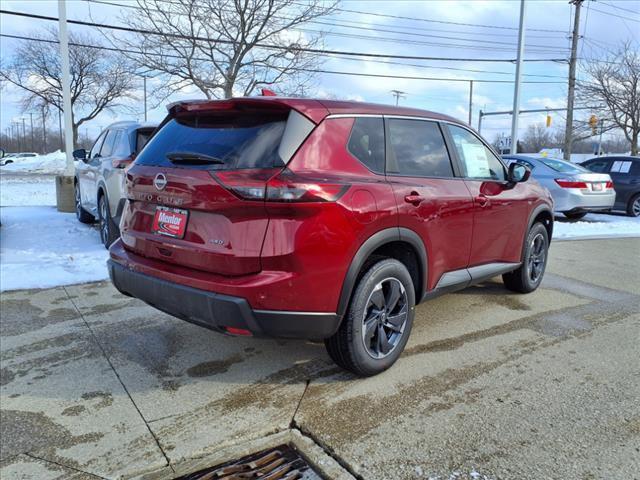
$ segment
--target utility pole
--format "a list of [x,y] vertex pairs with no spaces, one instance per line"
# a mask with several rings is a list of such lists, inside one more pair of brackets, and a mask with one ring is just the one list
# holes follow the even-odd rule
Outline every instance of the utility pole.
[[604,119],[601,119],[599,123],[600,123],[600,131],[598,145],[597,156],[603,155],[602,154],[602,139],[604,124]]
[[45,154],[47,153],[47,146],[46,139],[47,141],[46,134],[46,122],[45,107],[43,104],[42,109],[42,124],[43,138],[43,142],[42,153]]
[[27,146],[26,137],[26,132],[25,121],[25,117],[23,117],[21,118],[22,122],[22,129],[23,139],[24,149],[27,150],[26,144]]
[[469,80],[469,106],[468,123],[470,127],[472,124],[472,118],[473,98],[473,80]]
[[33,113],[30,113],[30,124],[31,142],[31,151],[34,151],[34,138],[33,119]]
[[143,80],[144,100],[144,120],[146,123],[147,119],[147,80],[146,76],[143,76]]
[[518,46],[516,70],[515,77],[515,84],[513,106],[512,126],[511,131],[511,141],[510,154],[517,154],[518,137],[518,126],[520,102],[520,95],[521,79],[524,50],[525,18],[525,0],[521,0],[520,7],[519,32],[518,37]]
[[64,149],[63,133],[62,126],[62,110],[60,109],[58,110],[59,130],[59,140],[60,150],[63,151]]
[[395,100],[395,105],[398,106],[399,100],[401,98],[405,98],[407,93],[399,90],[391,90],[392,95],[395,97],[396,101]]
[[567,105],[567,110],[563,156],[564,160],[570,160],[572,146],[573,116],[576,78],[577,46],[578,48],[579,34],[580,16],[581,6],[584,0],[570,0],[569,3],[575,5],[574,23],[572,35],[571,53],[569,67],[569,75]]

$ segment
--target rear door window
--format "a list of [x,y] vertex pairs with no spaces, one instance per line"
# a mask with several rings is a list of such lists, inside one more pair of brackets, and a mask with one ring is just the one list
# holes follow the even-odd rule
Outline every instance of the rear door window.
[[106,137],[104,142],[100,151],[100,157],[108,157],[112,155],[117,134],[118,131],[114,130],[109,130]]
[[123,157],[127,157],[131,155],[131,149],[129,136],[127,132],[123,130],[119,130],[115,139],[113,151],[111,156]]
[[614,161],[611,167],[610,173],[620,173],[625,174],[630,172],[632,162],[630,161]]
[[[228,170],[232,169],[271,168],[285,165],[278,152],[287,121],[288,113],[268,112],[257,114],[237,113],[231,112],[223,116],[202,114],[184,117],[172,118],[153,136],[136,160],[136,164],[179,168]],[[175,158],[177,154],[184,154],[182,158],[201,156],[209,161],[171,161],[168,156]]]
[[453,177],[453,171],[450,159],[440,127],[436,122],[420,120],[398,119],[390,118],[388,122],[389,130],[388,136],[390,145],[387,172],[416,177]]
[[385,159],[384,122],[382,118],[366,117],[359,117],[355,119],[348,145],[349,152],[372,171],[378,173],[384,173],[385,165]]

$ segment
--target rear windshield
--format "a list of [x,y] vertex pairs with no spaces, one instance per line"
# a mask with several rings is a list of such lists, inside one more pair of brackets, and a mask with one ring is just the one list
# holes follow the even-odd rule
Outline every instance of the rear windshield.
[[153,133],[153,129],[140,129],[136,131],[136,145],[135,152],[136,154],[140,153],[143,148],[146,144]]
[[[278,152],[286,125],[287,114],[272,113],[256,115],[243,114],[210,116],[202,115],[174,118],[169,121],[155,134],[135,161],[135,164],[179,168],[222,170],[256,168],[271,168],[285,165]],[[207,157],[217,159],[215,163],[182,162],[170,161],[167,156],[176,153],[200,154]]]
[[546,158],[538,158],[542,163],[548,167],[558,172],[563,173],[583,173],[590,171],[578,165],[565,161],[556,159]]

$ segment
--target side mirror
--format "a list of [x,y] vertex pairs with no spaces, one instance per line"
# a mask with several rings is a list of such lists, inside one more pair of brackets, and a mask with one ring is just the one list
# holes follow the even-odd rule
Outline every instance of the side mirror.
[[86,161],[87,157],[87,153],[85,149],[78,149],[73,151],[72,156],[77,160]]
[[516,184],[514,183],[526,182],[529,178],[531,174],[531,171],[529,167],[521,163],[514,162],[509,165],[508,174],[508,182]]
[[2,149],[0,149],[0,158],[3,158],[5,155],[5,151]]

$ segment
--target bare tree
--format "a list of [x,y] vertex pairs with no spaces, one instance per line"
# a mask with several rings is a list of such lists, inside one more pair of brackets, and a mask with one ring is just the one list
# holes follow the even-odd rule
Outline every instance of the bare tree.
[[[133,96],[135,78],[127,64],[126,59],[115,56],[99,48],[89,47],[85,45],[96,45],[96,40],[86,35],[70,34],[70,61],[73,144],[78,145],[78,128],[83,124],[93,119],[102,112],[123,105],[123,100]],[[62,110],[61,66],[56,30],[50,30],[44,34],[33,33],[29,35],[41,41],[28,40],[22,42],[9,62],[0,69],[0,78],[17,86],[26,91],[22,101],[22,110],[48,111],[52,108]]]
[[544,148],[550,148],[553,142],[552,135],[543,123],[535,123],[529,125],[522,139],[523,147],[526,152],[533,153],[537,153]]
[[321,35],[310,35],[297,29],[302,25],[332,12],[334,7],[328,6],[321,0],[137,0],[138,8],[135,15],[124,16],[121,21],[135,30],[154,33],[139,33],[128,37],[107,35],[115,45],[122,47],[140,66],[166,76],[168,80],[154,93],[163,98],[194,84],[207,98],[229,98],[235,95],[248,96],[260,87],[273,88],[281,93],[300,94],[308,85],[318,64],[318,57],[300,49],[320,46]]
[[617,50],[608,52],[604,58],[590,59],[584,62],[583,67],[584,74],[583,79],[578,83],[579,95],[583,102],[602,104],[604,108],[603,116],[606,123],[605,128],[613,126],[621,129],[630,144],[631,155],[638,155],[638,138],[640,131],[640,52],[636,44],[632,42],[624,42]]

